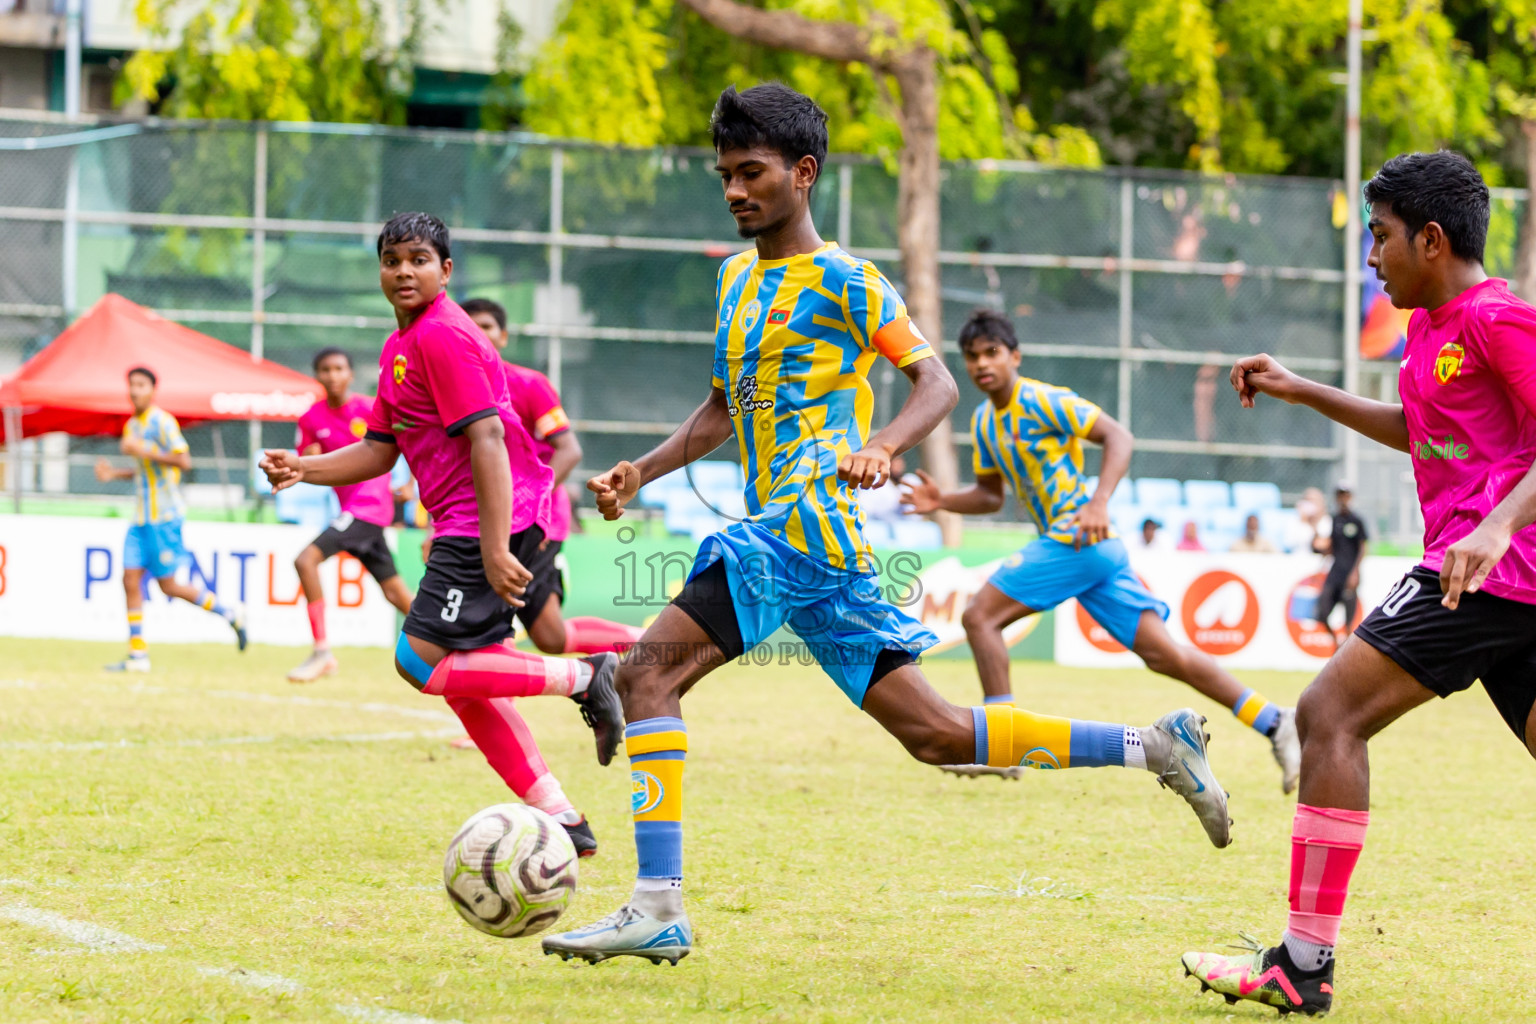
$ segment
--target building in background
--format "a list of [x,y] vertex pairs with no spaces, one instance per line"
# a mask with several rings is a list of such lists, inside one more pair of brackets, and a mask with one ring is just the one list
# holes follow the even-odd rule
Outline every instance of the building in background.
[[[560,0],[443,0],[423,7],[430,21],[408,106],[409,125],[476,129],[488,84],[497,70],[498,16],[504,8],[521,26],[523,45],[530,52],[553,33]],[[16,111],[62,112],[64,103],[65,0],[0,0],[0,108]],[[83,0],[81,110],[89,114],[123,113],[142,116],[144,109],[119,109],[113,102],[114,88],[124,60],[135,51],[154,45],[155,40],[135,22],[133,0]],[[382,0],[380,6],[387,28],[398,26],[403,0]]]

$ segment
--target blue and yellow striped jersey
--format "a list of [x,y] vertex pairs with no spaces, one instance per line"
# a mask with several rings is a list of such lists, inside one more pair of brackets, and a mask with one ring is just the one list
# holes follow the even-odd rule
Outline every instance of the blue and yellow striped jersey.
[[1074,543],[1073,514],[1090,500],[1084,478],[1082,438],[1086,437],[1101,413],[1099,407],[1068,389],[1020,377],[1007,407],[997,408],[989,398],[979,405],[972,416],[973,466],[976,476],[1001,473],[1013,487],[1020,505],[1027,510],[1043,536],[1066,543]]
[[[179,488],[181,472],[178,467],[163,465],[147,458],[135,459],[134,492],[134,525],[169,522],[183,518],[185,511]],[[152,405],[144,413],[130,417],[124,427],[122,437],[139,439],[149,450],[163,454],[190,451],[174,416]]]
[[935,353],[912,323],[897,292],[871,263],[853,257],[832,242],[814,251],[779,260],[760,260],[754,250],[739,254],[722,264],[717,282],[718,316],[712,383],[725,391],[745,473],[747,518],[781,535],[794,548],[838,568],[867,571],[871,565],[855,490],[836,480],[838,461],[867,444],[874,398],[866,377],[878,354],[903,367]]

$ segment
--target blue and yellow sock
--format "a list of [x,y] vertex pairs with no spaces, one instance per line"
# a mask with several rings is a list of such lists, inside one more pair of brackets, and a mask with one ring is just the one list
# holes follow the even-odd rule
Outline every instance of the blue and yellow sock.
[[233,611],[220,603],[214,593],[199,584],[199,592],[196,603],[204,610],[211,612],[232,623],[235,617]]
[[665,880],[680,888],[682,873],[682,776],[687,747],[686,726],[680,718],[659,717],[629,723],[626,729],[626,752],[630,759],[632,786],[632,811],[638,860],[638,878],[650,889]]
[[128,610],[127,616],[129,631],[129,658],[147,658],[147,644],[143,635],[143,613],[141,608],[140,610]]
[[997,695],[984,695],[984,705],[1007,705],[1011,706],[1015,704],[1014,696],[1010,693]]
[[1244,690],[1232,708],[1234,716],[1244,723],[1265,736],[1269,736],[1275,729],[1279,716],[1279,708],[1250,688]]
[[1047,769],[1075,767],[1124,766],[1127,734],[1136,732],[1122,725],[1044,716],[1006,705],[993,704],[972,708],[976,739],[976,763],[998,767],[1023,766]]

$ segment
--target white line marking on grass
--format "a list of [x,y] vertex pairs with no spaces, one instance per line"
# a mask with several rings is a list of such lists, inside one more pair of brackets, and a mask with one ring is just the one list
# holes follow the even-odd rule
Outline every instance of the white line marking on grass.
[[0,917],[31,927],[53,932],[94,952],[113,953],[157,952],[166,949],[163,945],[147,942],[97,925],[72,920],[57,914],[18,903],[0,905]]
[[450,1019],[446,1021],[388,1009],[363,1006],[355,1004],[337,1004],[332,1008],[346,1016],[375,1024],[462,1024],[462,1022]]
[[228,969],[200,966],[196,969],[203,975],[222,978],[240,985],[264,991],[273,991],[285,994],[296,995],[304,991],[306,986],[298,982],[281,976],[237,968]]
[[36,682],[24,679],[10,679],[6,680],[0,680],[0,688],[11,689],[37,689],[38,685]]
[[96,751],[126,749],[176,748],[195,748],[239,745],[285,743],[299,744],[312,743],[361,743],[443,738],[462,735],[462,727],[448,729],[421,731],[401,731],[309,736],[249,736],[169,741],[154,741],[123,739],[110,741],[56,742],[32,741],[0,742],[0,751]]

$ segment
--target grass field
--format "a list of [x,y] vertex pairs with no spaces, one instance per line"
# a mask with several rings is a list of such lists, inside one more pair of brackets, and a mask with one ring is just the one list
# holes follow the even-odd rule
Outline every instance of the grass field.
[[[386,651],[343,651],[343,674],[303,690],[282,680],[297,650],[157,646],[154,676],[122,678],[98,670],[120,647],[0,639],[0,1021],[23,1021],[611,1021],[681,1020],[1066,1021],[1273,1019],[1273,1011],[1202,996],[1176,965],[1181,951],[1231,942],[1239,927],[1273,939],[1284,923],[1289,808],[1265,743],[1189,691],[1144,672],[1094,672],[1019,663],[1015,686],[1034,709],[1140,723],[1186,703],[1210,714],[1214,765],[1233,795],[1236,845],[1212,850],[1186,806],[1142,774],[1109,769],[1034,774],[1020,782],[952,779],[913,763],[813,669],[733,667],[707,682],[685,704],[691,736],[686,805],[688,900],[700,944],[677,969],[624,961],[591,967],[540,956],[537,940],[495,940],[468,929],[449,908],[439,884],[443,845],[464,817],[507,794],[477,754],[448,748],[455,724],[440,701],[417,695],[392,675]],[[1536,831],[1536,772],[1479,691],[1414,712],[1375,744],[1375,817],[1347,910],[1335,1016],[1358,1021],[1524,1020],[1536,921],[1523,907]],[[617,907],[633,877],[625,767],[597,768],[588,734],[563,700],[522,702],[568,792],[589,812],[602,845],[563,924],[583,924]],[[976,684],[968,662],[930,662],[930,672],[950,698],[969,702]],[[1248,683],[1290,702],[1306,680],[1299,675],[1246,673]]]

